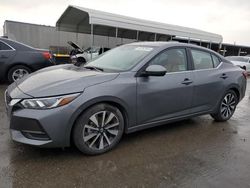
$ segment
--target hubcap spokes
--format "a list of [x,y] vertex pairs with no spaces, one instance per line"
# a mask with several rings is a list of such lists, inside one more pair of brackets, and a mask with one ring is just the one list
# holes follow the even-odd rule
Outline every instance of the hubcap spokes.
[[101,150],[107,147],[113,143],[118,134],[119,130],[119,120],[117,116],[113,113],[108,111],[101,111],[92,115],[84,126],[83,131],[83,138],[85,143],[92,149]]
[[23,77],[28,74],[29,74],[27,70],[23,69],[18,69],[14,71],[12,75],[12,79],[15,81],[22,78]]
[[221,106],[221,113],[224,118],[226,118],[230,117],[233,113],[235,109],[236,105],[236,99],[234,95],[230,93],[226,95],[223,100]]

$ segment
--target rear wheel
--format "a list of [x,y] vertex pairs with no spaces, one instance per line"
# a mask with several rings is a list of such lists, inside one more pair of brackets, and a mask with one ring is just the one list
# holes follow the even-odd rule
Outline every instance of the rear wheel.
[[237,105],[238,103],[238,98],[236,94],[233,90],[229,90],[224,96],[220,102],[219,106],[216,113],[211,114],[212,117],[217,121],[226,121],[230,119],[234,113]]
[[80,151],[86,154],[93,155],[101,154],[110,150],[116,146],[119,142],[122,136],[124,129],[124,119],[122,114],[119,109],[115,107],[108,104],[99,104],[92,107],[80,116],[75,125],[73,132],[73,139],[75,144]]
[[11,83],[22,78],[27,75],[31,73],[31,70],[26,66],[22,65],[18,65],[13,67],[8,71],[7,79],[8,78],[9,83]]

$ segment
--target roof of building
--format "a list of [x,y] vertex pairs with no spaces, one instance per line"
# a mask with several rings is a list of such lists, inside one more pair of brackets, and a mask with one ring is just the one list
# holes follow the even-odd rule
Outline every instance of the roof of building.
[[119,28],[120,31],[119,36],[125,38],[133,38],[136,34],[137,31],[148,34],[148,37],[154,37],[154,34],[161,35],[166,35],[184,37],[192,39],[197,39],[203,41],[207,41],[215,43],[221,43],[223,39],[221,35],[216,34],[196,29],[174,25],[135,18],[119,15],[91,9],[75,6],[70,5],[67,8],[58,20],[56,26],[58,30],[74,32],[85,33],[91,33],[91,24],[95,25],[94,26],[94,34],[111,36],[115,36],[115,28]]

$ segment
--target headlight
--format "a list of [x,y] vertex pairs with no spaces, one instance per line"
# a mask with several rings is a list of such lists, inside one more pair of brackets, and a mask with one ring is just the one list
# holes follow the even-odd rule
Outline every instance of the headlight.
[[75,94],[65,95],[61,96],[45,98],[27,99],[23,100],[21,103],[21,104],[24,108],[33,109],[49,109],[59,107],[65,105],[69,103],[79,96],[80,94],[81,93],[77,93]]

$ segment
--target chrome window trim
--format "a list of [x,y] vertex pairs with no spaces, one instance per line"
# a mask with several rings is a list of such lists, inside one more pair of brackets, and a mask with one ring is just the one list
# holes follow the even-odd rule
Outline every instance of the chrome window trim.
[[206,71],[219,69],[223,63],[222,60],[219,65],[217,67],[206,69],[202,69],[194,70],[196,69],[192,70],[190,70],[175,72],[167,72],[165,75],[180,73],[187,73],[199,71]]
[[219,65],[216,67],[205,69],[197,69],[199,70],[194,69],[193,71],[198,71],[209,70],[213,70],[217,69],[221,66],[223,62],[221,61]]
[[4,43],[6,45],[12,49],[8,50],[1,50],[0,48],[0,51],[15,51],[17,49],[15,49],[11,46],[5,42],[0,39],[0,42]]

